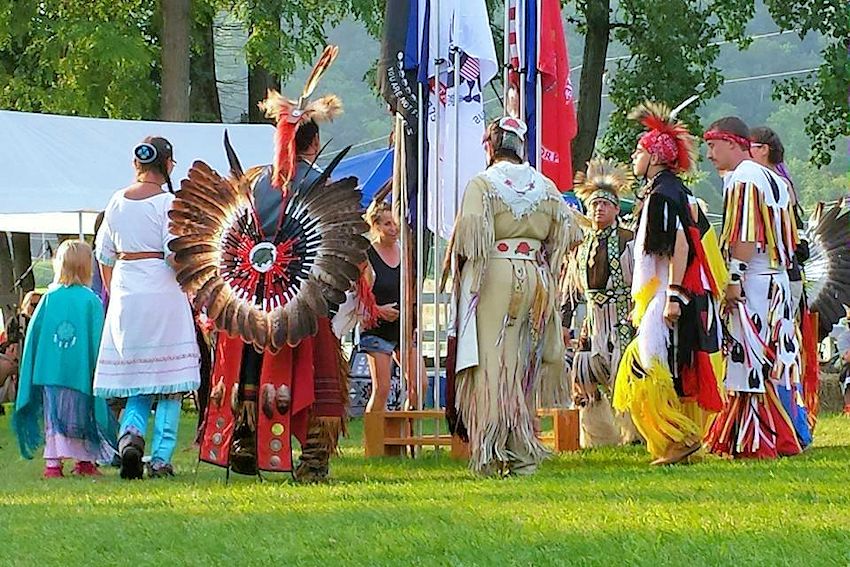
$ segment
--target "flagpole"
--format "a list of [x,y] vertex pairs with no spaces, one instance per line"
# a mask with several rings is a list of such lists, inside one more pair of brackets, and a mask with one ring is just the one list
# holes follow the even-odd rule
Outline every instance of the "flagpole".
[[422,390],[418,396],[417,409],[422,410],[424,406],[424,393],[422,370],[422,348],[424,335],[423,308],[424,260],[424,193],[426,189],[425,184],[425,135],[424,131],[427,126],[427,118],[425,117],[424,90],[421,82],[418,82],[417,149],[417,181],[416,212],[416,280],[415,284],[416,300],[416,370],[416,383],[417,391]]
[[[460,192],[459,181],[459,149],[460,139],[459,132],[460,128],[459,121],[460,116],[459,112],[460,106],[460,69],[461,51],[457,45],[457,39],[459,35],[457,16],[453,19],[454,23],[454,34],[455,42],[453,54],[454,58],[454,150],[454,177],[452,187],[453,187],[454,211],[456,215],[459,210],[459,196]],[[435,400],[439,400],[440,388],[440,381],[436,378],[434,387],[435,393]],[[446,335],[448,341],[448,331]]]
[[505,0],[504,5],[503,41],[503,62],[504,66],[503,77],[503,104],[506,108],[508,97],[511,67],[510,46],[510,0]]
[[[538,67],[535,84],[535,97],[536,101],[535,108],[535,120],[536,154],[535,158],[537,171],[541,171],[542,167],[542,87],[541,74]],[[535,28],[536,38],[536,57],[539,61],[540,56],[541,38],[542,0],[536,0],[536,16],[537,20]],[[537,60],[534,65],[537,67]]]
[[[442,197],[440,173],[440,156],[441,94],[440,71],[443,62],[440,38],[440,7],[441,1],[437,0],[434,4],[435,9],[430,22],[432,39],[436,36],[436,41],[432,41],[431,46],[436,45],[436,53],[434,59],[435,70],[434,81],[434,89],[436,94],[435,111],[434,158],[434,177],[433,181],[434,195],[434,211],[428,211],[435,215],[434,248],[433,260],[434,268],[434,288],[433,295],[434,317],[434,358],[433,362],[434,376],[434,393],[437,394],[437,386],[440,376],[440,320],[438,286],[440,275],[439,243],[441,224],[441,209]],[[439,399],[435,397],[434,402],[435,408],[439,402]]]
[[524,3],[521,10],[520,0],[517,0],[517,5],[515,15],[515,24],[517,27],[517,37],[516,42],[518,67],[517,71],[519,87],[518,98],[518,109],[519,118],[527,122],[526,109],[526,81],[528,62],[524,59],[525,43],[525,37],[527,30],[526,22],[527,10]]
[[409,311],[410,307],[409,280],[409,229],[405,213],[408,201],[408,190],[406,177],[405,142],[405,133],[404,122],[400,112],[396,112],[394,124],[394,162],[393,183],[399,183],[398,191],[399,203],[393,204],[398,206],[401,251],[400,272],[401,282],[399,311],[401,316],[399,322],[401,331],[399,345],[401,355],[399,360],[400,374],[400,381],[406,386],[408,403],[410,396],[408,353],[410,338],[408,333],[410,320]]

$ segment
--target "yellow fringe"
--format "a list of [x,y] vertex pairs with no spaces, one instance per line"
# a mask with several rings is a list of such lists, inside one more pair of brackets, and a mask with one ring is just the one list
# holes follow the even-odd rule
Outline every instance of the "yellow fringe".
[[713,228],[709,228],[709,230],[703,235],[702,240],[703,247],[708,264],[718,288],[718,297],[723,295],[728,284],[729,278],[728,270],[719,247],[717,236]]
[[702,438],[706,435],[714,417],[716,414],[713,412],[708,412],[699,406],[695,400],[687,399],[689,400],[681,400],[683,413],[697,425],[699,429],[700,437]]
[[636,327],[639,325],[647,309],[649,304],[656,294],[660,283],[659,277],[652,277],[633,297],[632,323]]
[[637,341],[633,340],[626,349],[621,360],[615,384],[613,406],[619,411],[629,411],[636,427],[647,442],[647,447],[651,455],[658,458],[666,454],[670,445],[675,442],[691,442],[702,438],[701,428],[684,412],[682,404],[675,390],[671,373],[661,361],[653,359],[648,367],[644,367],[639,360]]

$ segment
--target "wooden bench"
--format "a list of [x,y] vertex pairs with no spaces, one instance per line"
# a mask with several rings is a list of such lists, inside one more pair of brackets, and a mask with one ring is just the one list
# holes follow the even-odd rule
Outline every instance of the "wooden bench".
[[[459,459],[469,459],[469,445],[451,434],[415,435],[411,432],[411,422],[426,420],[445,420],[444,410],[404,410],[406,411],[368,412],[364,414],[365,457],[403,456],[406,446],[416,446],[451,447],[451,457]],[[555,452],[575,451],[579,449],[579,428],[578,411],[569,409],[547,409],[538,411],[538,417],[553,417],[553,432],[541,435],[542,441],[553,446]]]
[[444,410],[411,410],[380,412],[368,412],[364,414],[364,433],[365,457],[402,456],[407,446],[416,446],[451,447],[452,457],[463,458],[463,443],[457,438],[449,434],[434,434],[414,435],[411,430],[412,422],[432,420],[438,422],[444,422],[445,416]]
[[570,409],[556,408],[554,409],[540,409],[537,413],[538,417],[552,417],[553,423],[553,428],[551,433],[541,433],[540,440],[553,446],[554,451],[558,453],[563,452],[576,451],[580,449],[579,438],[579,415],[577,409]]

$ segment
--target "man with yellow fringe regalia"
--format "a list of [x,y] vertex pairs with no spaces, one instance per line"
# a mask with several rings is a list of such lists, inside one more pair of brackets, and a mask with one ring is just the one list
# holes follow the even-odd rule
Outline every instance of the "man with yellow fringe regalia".
[[592,229],[587,231],[576,253],[577,276],[571,286],[570,293],[583,293],[587,304],[587,315],[583,323],[572,368],[573,400],[579,407],[580,441],[582,448],[626,444],[640,440],[629,414],[613,414],[610,400],[621,356],[635,333],[628,318],[631,309],[630,288],[632,282],[634,233],[621,225],[618,219],[621,196],[630,193],[635,180],[630,171],[610,160],[592,159],[588,164],[587,173],[580,172],[575,176],[574,192],[587,206]]
[[[211,390],[201,438],[200,459],[238,473],[293,472],[298,481],[323,481],[344,419],[347,399],[347,369],[328,317],[345,301],[346,293],[360,276],[359,265],[366,260],[366,226],[361,217],[360,196],[355,177],[328,183],[329,175],[346,151],[337,156],[323,173],[313,165],[319,148],[318,122],[331,120],[341,112],[341,101],[332,94],[310,102],[310,98],[319,78],[338,54],[336,47],[326,47],[297,102],[270,91],[260,106],[276,123],[274,164],[249,168],[245,173],[225,136],[231,176],[226,180],[202,162],[194,162],[170,213],[171,229],[178,237],[171,245],[177,265],[177,279],[186,292],[194,295],[196,308],[204,309],[218,330]],[[292,437],[301,443],[300,464],[292,466]]]
[[711,228],[692,194],[679,177],[693,169],[696,157],[696,142],[684,124],[665,105],[646,103],[630,113],[648,130],[641,137],[632,156],[634,175],[647,181],[635,241],[635,263],[632,287],[633,310],[632,320],[637,329],[637,336],[627,348],[620,365],[615,385],[614,407],[621,411],[630,411],[635,425],[646,441],[655,465],[676,464],[700,450],[705,422],[704,412],[718,412],[723,406],[711,354],[720,351],[721,331],[716,299],[724,275],[717,245]]
[[730,281],[725,291],[726,312],[728,320],[726,388],[729,395],[722,413],[717,416],[707,440],[712,452],[737,457],[771,458],[798,454],[802,449],[790,418],[778,397],[776,389],[779,385],[791,390],[791,385],[800,381],[800,348],[796,333],[788,272],[799,240],[788,185],[780,176],[751,160],[749,132],[747,125],[737,117],[726,117],[715,122],[707,130],[704,137],[709,147],[708,158],[718,169],[730,172],[724,176],[724,213],[721,248],[729,266]]

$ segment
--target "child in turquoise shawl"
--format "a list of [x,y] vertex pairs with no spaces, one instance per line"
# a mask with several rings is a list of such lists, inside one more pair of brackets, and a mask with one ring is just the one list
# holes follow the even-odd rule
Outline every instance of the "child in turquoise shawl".
[[80,241],[66,241],[59,247],[54,263],[55,281],[36,308],[26,334],[20,365],[18,391],[12,425],[18,439],[21,455],[31,460],[36,449],[44,442],[45,478],[63,477],[62,459],[76,460],[74,473],[85,476],[99,475],[95,461],[111,459],[112,452],[108,438],[110,416],[105,400],[92,396],[92,385],[104,318],[103,307],[99,299],[88,287],[92,274],[92,252],[87,243]]

